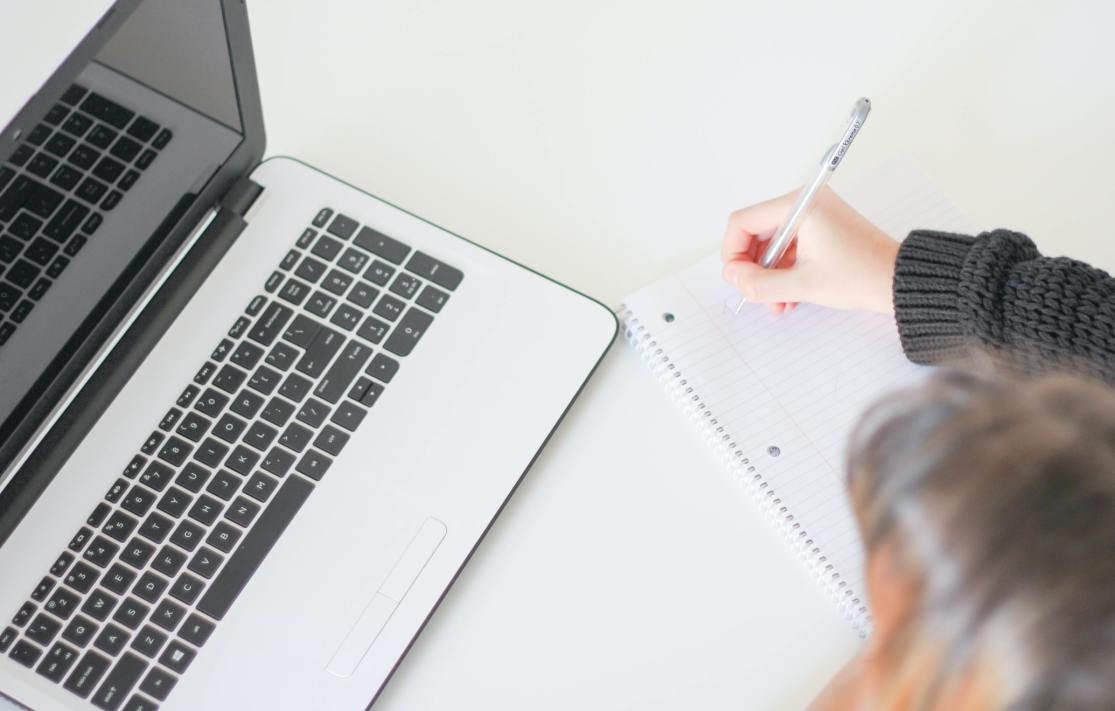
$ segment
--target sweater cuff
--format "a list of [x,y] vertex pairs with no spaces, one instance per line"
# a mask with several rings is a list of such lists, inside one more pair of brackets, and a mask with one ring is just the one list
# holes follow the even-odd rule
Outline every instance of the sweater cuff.
[[895,314],[902,346],[908,358],[916,363],[931,364],[960,359],[966,351],[967,337],[962,328],[958,289],[962,269],[974,242],[974,237],[934,231],[918,230],[912,232],[901,245],[896,260],[893,288]]

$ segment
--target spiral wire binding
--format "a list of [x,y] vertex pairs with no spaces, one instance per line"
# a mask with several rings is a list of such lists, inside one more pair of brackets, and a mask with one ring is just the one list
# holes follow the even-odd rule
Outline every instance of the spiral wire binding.
[[747,490],[758,507],[764,512],[820,585],[838,606],[860,636],[865,637],[870,633],[871,623],[867,606],[849,587],[811,538],[750,460],[742,451],[688,382],[680,370],[658,344],[650,330],[624,305],[616,312],[623,326],[624,336],[704,439],[717,455],[724,470],[735,482]]

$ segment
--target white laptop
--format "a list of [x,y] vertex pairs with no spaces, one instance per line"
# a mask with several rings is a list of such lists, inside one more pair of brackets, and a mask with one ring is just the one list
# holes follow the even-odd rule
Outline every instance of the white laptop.
[[264,131],[243,0],[120,0],[49,64],[40,87],[0,105],[0,316],[0,692],[11,701],[37,709],[364,708],[372,703],[608,348],[618,328],[610,310],[575,291],[291,158],[264,160]]

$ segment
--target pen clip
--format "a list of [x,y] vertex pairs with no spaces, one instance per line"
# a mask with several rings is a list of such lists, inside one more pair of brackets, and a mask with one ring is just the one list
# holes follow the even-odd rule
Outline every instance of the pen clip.
[[865,97],[857,101],[850,116],[849,123],[840,141],[833,145],[825,155],[823,162],[830,171],[834,170],[843,158],[852,142],[858,134],[866,119],[871,107],[870,101]]

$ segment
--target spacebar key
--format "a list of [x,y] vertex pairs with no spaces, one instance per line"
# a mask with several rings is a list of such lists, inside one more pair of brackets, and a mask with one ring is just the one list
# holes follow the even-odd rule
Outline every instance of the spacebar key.
[[285,481],[270,504],[263,512],[199,602],[196,609],[216,619],[221,620],[314,488],[313,484],[296,475]]

